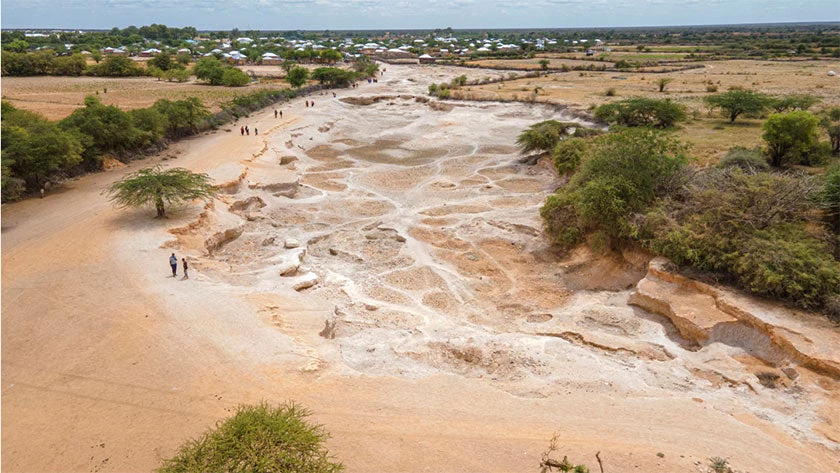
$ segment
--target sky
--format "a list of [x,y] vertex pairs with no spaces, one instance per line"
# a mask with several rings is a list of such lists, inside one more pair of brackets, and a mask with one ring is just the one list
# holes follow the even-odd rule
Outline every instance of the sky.
[[109,29],[113,27],[141,26],[156,23],[174,27],[193,26],[200,30],[302,30],[480,28],[556,28],[646,26],[840,21],[840,1],[836,0],[477,0],[147,0],[3,0],[0,4],[0,24],[1,28]]

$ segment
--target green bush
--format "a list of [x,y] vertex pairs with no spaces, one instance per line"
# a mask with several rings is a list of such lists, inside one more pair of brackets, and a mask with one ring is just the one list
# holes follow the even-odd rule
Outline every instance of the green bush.
[[589,146],[587,142],[584,138],[573,137],[559,142],[552,151],[552,159],[558,172],[562,174],[569,172],[576,171],[587,151]]
[[243,405],[238,407],[236,414],[196,439],[189,441],[181,447],[175,456],[164,461],[158,473],[201,473],[212,472],[223,473],[270,472],[329,473],[343,471],[343,466],[333,460],[323,444],[329,436],[322,426],[306,422],[311,412],[293,403],[288,403],[275,408],[263,403],[256,406]]
[[631,98],[608,104],[601,105],[595,109],[595,117],[607,123],[630,127],[641,126],[649,126],[657,128],[669,128],[686,119],[685,107],[669,100],[661,100],[642,98]]
[[734,166],[746,171],[768,171],[770,168],[765,155],[758,149],[750,149],[742,147],[732,147],[720,161],[719,166],[725,168]]
[[225,69],[222,75],[221,85],[233,87],[239,87],[247,85],[250,83],[250,79],[247,74],[236,68],[231,67]]
[[556,120],[547,120],[532,125],[517,137],[517,143],[523,153],[535,151],[551,151],[564,139],[568,136],[568,131],[573,128],[579,128],[580,124],[569,122],[560,122]]
[[770,163],[775,167],[781,167],[790,163],[812,164],[812,162],[819,162],[821,156],[826,155],[825,150],[820,150],[818,143],[818,131],[819,119],[806,111],[796,111],[783,114],[773,114],[761,125],[764,132],[762,136],[767,146],[767,153],[770,159]]
[[663,200],[634,222],[636,236],[656,252],[669,258],[676,263],[722,274],[741,287],[754,293],[791,301],[805,308],[818,308],[840,290],[840,263],[832,257],[824,239],[812,235],[807,218],[813,207],[808,198],[811,185],[808,178],[793,175],[766,173],[747,173],[736,167],[722,169],[710,169],[700,174],[681,198]]
[[109,57],[98,64],[87,69],[87,74],[95,76],[115,77],[146,76],[146,71],[129,58],[121,55],[116,55]]
[[330,88],[341,87],[347,87],[358,78],[358,73],[354,72],[354,71],[331,67],[319,67],[312,72],[311,77],[319,82],[326,87]]
[[703,100],[712,108],[719,108],[724,116],[729,118],[730,122],[734,122],[737,117],[742,115],[751,116],[758,116],[769,106],[773,103],[773,99],[766,95],[758,92],[737,87],[735,87],[724,93],[708,96]]

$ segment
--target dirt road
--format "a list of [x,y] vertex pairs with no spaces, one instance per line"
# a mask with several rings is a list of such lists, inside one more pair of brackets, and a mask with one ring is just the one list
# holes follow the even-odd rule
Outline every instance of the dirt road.
[[[10,472],[64,472],[151,471],[185,439],[200,433],[244,402],[298,400],[334,435],[328,446],[350,471],[534,472],[554,431],[559,433],[559,455],[594,466],[598,450],[609,473],[701,471],[710,456],[728,457],[733,466],[747,471],[833,471],[839,445],[813,430],[820,421],[808,393],[751,392],[745,387],[716,386],[693,371],[711,365],[731,375],[743,353],[726,346],[687,351],[662,319],[626,305],[627,291],[575,290],[563,276],[563,262],[550,253],[539,230],[538,206],[558,182],[548,167],[516,165],[515,136],[526,125],[556,115],[554,110],[518,104],[429,104],[421,98],[428,83],[448,80],[461,70],[391,66],[377,84],[299,99],[283,106],[284,120],[275,120],[272,108],[208,135],[181,142],[161,157],[72,181],[56,194],[2,208],[2,470]],[[227,190],[211,205],[172,209],[168,219],[155,220],[150,210],[115,210],[99,192],[125,173],[156,162],[211,173]],[[172,252],[191,259],[191,279],[169,278],[168,255]],[[240,124],[260,129],[260,136],[239,136]],[[297,292],[292,286],[317,277],[313,287]]]

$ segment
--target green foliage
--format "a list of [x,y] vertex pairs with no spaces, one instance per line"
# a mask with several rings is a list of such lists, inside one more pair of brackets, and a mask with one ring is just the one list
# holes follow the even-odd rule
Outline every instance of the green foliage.
[[319,67],[314,70],[311,75],[312,79],[319,81],[323,85],[328,88],[341,87],[348,87],[352,82],[358,78],[358,73],[354,72],[354,71],[331,67]]
[[737,167],[745,171],[768,171],[770,168],[765,155],[758,149],[750,149],[742,147],[732,147],[720,161],[719,166],[723,168],[730,167]]
[[256,406],[243,405],[238,407],[235,415],[225,420],[198,438],[185,443],[173,458],[165,460],[162,467],[158,469],[158,473],[255,472],[335,473],[343,470],[343,466],[333,460],[323,444],[329,435],[322,426],[308,423],[309,411],[293,403],[287,403],[275,409],[263,403]]
[[218,59],[212,56],[203,57],[197,61],[193,71],[197,79],[205,81],[213,85],[222,85],[226,66]]
[[669,100],[660,100],[644,98],[631,98],[600,106],[595,109],[595,118],[611,124],[634,127],[639,126],[651,126],[657,128],[669,128],[686,118],[685,107]]
[[[2,108],[2,136],[3,190],[3,200],[15,199],[26,188],[31,191],[37,190],[42,183],[52,172],[77,165],[80,161],[83,148],[79,138],[76,134],[61,129],[53,122],[36,113],[17,109],[3,101]],[[18,183],[15,179],[23,181]]]
[[665,89],[669,83],[673,82],[673,78],[662,78],[658,79],[656,83],[657,83],[659,92],[664,92]]
[[550,64],[550,60],[546,59],[541,59],[539,62],[539,63],[541,70],[546,71],[547,71]]
[[221,85],[233,87],[239,87],[244,86],[250,83],[250,79],[247,74],[240,70],[232,67],[229,67],[224,70],[221,80]]
[[819,119],[806,111],[796,111],[783,114],[773,114],[761,125],[764,132],[762,136],[767,146],[767,151],[771,164],[775,167],[781,167],[790,163],[812,164],[810,155],[815,153],[818,141],[818,129]]
[[813,185],[810,179],[794,175],[746,172],[732,166],[726,169],[710,169],[699,175],[679,199],[664,200],[634,222],[636,236],[652,249],[679,264],[687,264],[697,268],[726,275],[739,286],[754,293],[791,301],[805,308],[819,307],[840,290],[840,263],[832,257],[824,241],[812,235],[806,218],[813,207],[808,198]]
[[576,171],[589,149],[589,144],[584,138],[574,137],[559,142],[552,151],[552,159],[556,168],[560,174]]
[[95,76],[108,77],[119,77],[142,76],[147,73],[131,59],[121,55],[114,55],[107,58],[98,64],[87,69],[87,74]]
[[770,101],[770,106],[775,112],[780,113],[797,110],[806,111],[811,107],[819,102],[819,98],[811,95],[799,94],[779,98],[775,98]]
[[443,89],[439,89],[437,97],[442,100],[449,99],[451,96],[451,90],[447,88]]
[[6,44],[3,44],[3,51],[8,51],[18,53],[23,53],[27,51],[29,44],[25,41],[21,39],[16,39]]
[[286,78],[287,82],[294,88],[298,88],[305,84],[309,76],[309,72],[306,68],[299,66],[293,66],[288,72]]
[[579,127],[579,124],[568,122],[560,122],[556,120],[548,120],[532,125],[519,135],[516,141],[523,153],[528,153],[534,151],[552,151],[560,142],[568,136],[569,129]]
[[4,50],[2,51],[2,76],[33,76],[54,74],[56,66],[56,57],[54,52],[50,50],[45,50],[28,53],[20,53]]
[[165,52],[161,52],[156,55],[151,59],[147,63],[148,66],[153,66],[163,71],[167,71],[173,67],[174,63],[170,54]]
[[679,186],[683,168],[688,160],[685,146],[669,136],[648,128],[629,128],[617,133],[604,135],[594,138],[588,146],[580,150],[581,168],[573,177],[569,184],[550,197],[541,212],[549,234],[553,241],[565,248],[569,248],[582,240],[583,236],[592,231],[603,231],[611,238],[629,237],[632,233],[630,219],[633,214],[644,212],[657,198],[673,192]]
[[142,141],[133,125],[129,115],[115,106],[107,106],[94,96],[87,96],[85,100],[85,107],[77,109],[69,116],[60,122],[59,126],[66,130],[75,130],[81,134],[86,149],[83,155],[85,164],[89,167],[94,168],[98,167],[100,157],[103,153],[110,152],[119,154],[136,147],[138,141]]
[[710,466],[715,473],[732,473],[732,470],[729,466],[728,460],[718,457],[709,457]]
[[834,155],[840,154],[840,107],[832,107],[820,112],[819,116],[820,122],[820,126],[825,130],[829,137],[831,153]]
[[326,49],[321,51],[319,55],[321,59],[328,63],[332,64],[341,61],[343,57],[341,53],[337,50],[333,49]]
[[86,61],[83,55],[77,53],[70,56],[55,57],[52,73],[53,75],[66,76],[80,76],[85,73],[87,66]]
[[741,115],[756,116],[760,114],[769,106],[773,103],[773,99],[766,95],[755,91],[738,88],[733,88],[726,92],[706,97],[704,100],[711,108],[720,108],[724,116],[729,118],[730,122],[734,122],[737,117]]
[[172,101],[165,99],[158,100],[152,107],[165,118],[167,136],[171,138],[178,138],[196,133],[199,129],[207,120],[211,116],[205,105],[196,97],[192,97],[185,99],[176,101]]
[[178,168],[164,170],[159,166],[152,168],[145,168],[127,175],[122,179],[111,184],[104,192],[108,194],[110,201],[120,207],[141,207],[151,204],[155,206],[157,217],[165,217],[165,205],[188,202],[197,199],[207,200],[213,197],[217,191],[208,175],[193,173],[186,169]]
[[819,207],[823,210],[825,220],[828,226],[835,235],[835,254],[840,258],[840,164],[833,164],[822,177],[822,183],[818,188],[814,195],[815,200]]

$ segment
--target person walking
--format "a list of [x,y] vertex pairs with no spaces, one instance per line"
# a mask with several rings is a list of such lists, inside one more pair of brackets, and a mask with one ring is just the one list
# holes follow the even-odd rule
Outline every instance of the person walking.
[[184,275],[182,279],[189,279],[188,272],[188,264],[186,259],[184,258],[182,258],[183,273]]
[[172,278],[176,277],[177,268],[178,262],[178,260],[174,253],[172,253],[169,259],[170,266],[172,271]]
[[275,108],[274,113],[274,118],[276,119],[278,116],[278,112]]
[[281,110],[280,109],[279,114],[280,119],[284,118],[283,117],[283,111]]
[[243,137],[245,134],[245,130],[243,126],[240,127],[240,132]]

